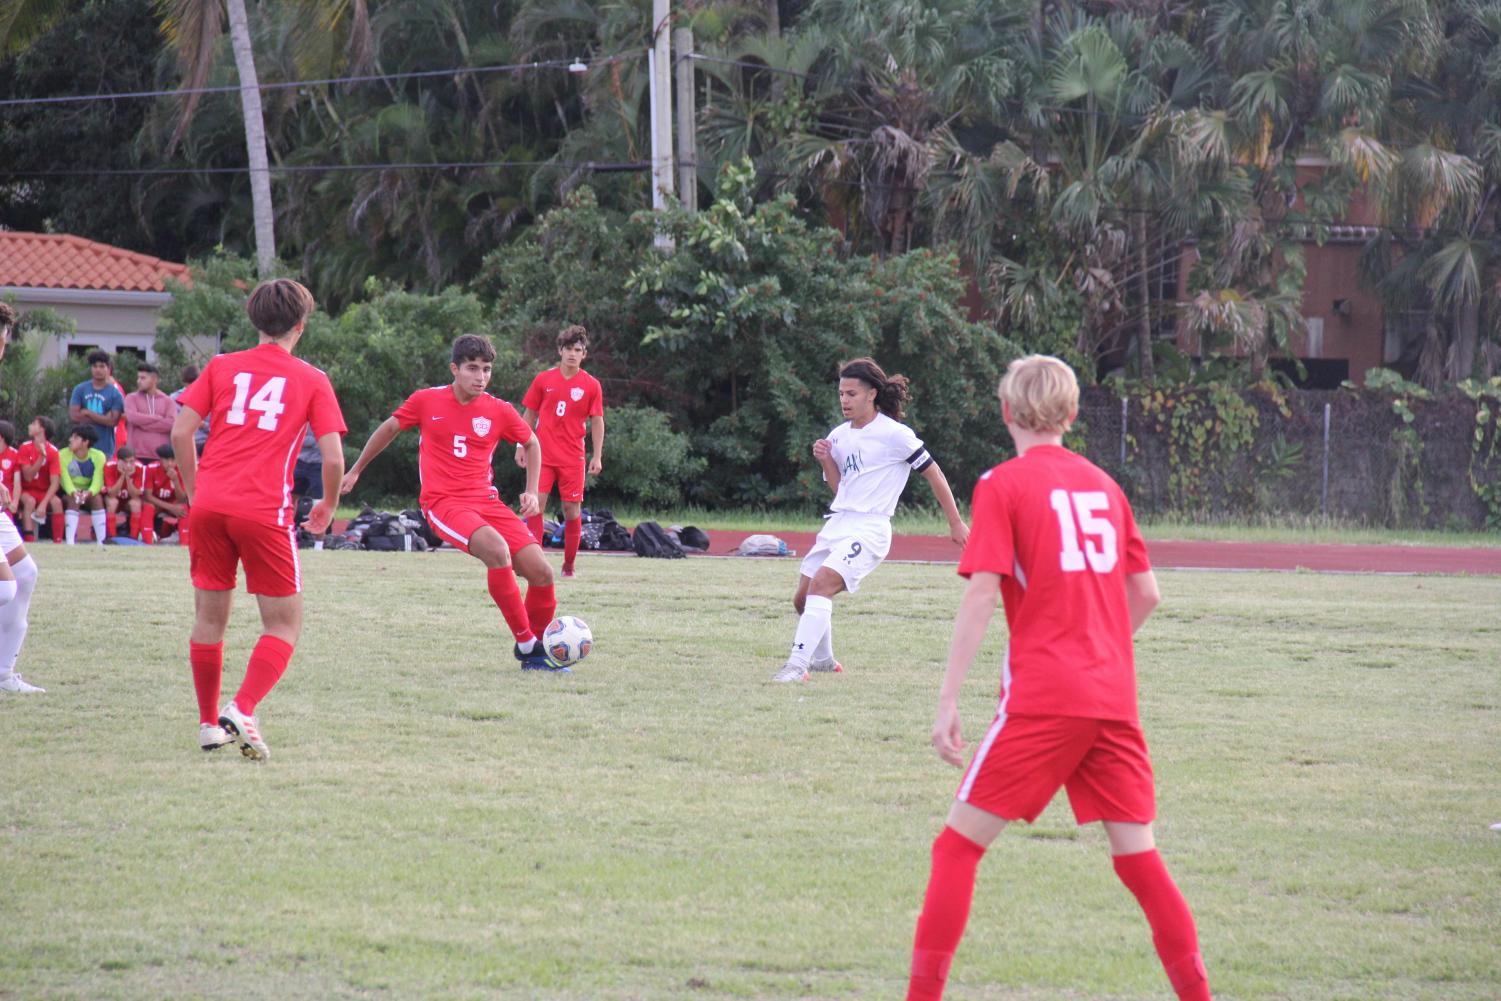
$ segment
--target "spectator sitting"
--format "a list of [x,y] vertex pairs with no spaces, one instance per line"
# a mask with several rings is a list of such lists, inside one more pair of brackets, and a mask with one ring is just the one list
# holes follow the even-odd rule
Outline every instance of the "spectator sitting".
[[65,515],[65,541],[69,546],[75,543],[80,511],[89,509],[94,539],[101,546],[106,534],[106,514],[102,497],[103,471],[106,460],[104,453],[94,445],[99,437],[92,426],[80,425],[71,430],[69,438],[69,451],[61,465],[60,475]]
[[189,507],[178,469],[172,444],[159,445],[156,453],[159,461],[148,467],[145,500],[154,510],[150,520],[157,536],[164,537],[176,532],[178,542],[185,546],[188,542],[188,521]]
[[19,452],[16,447],[19,443],[15,426],[8,421],[0,420],[0,495],[3,495],[3,505],[7,514],[14,520],[18,518],[21,490]]
[[112,457],[116,446],[116,427],[125,409],[124,397],[113,381],[111,358],[105,351],[95,350],[88,355],[92,379],[75,386],[70,397],[69,416],[75,425],[87,426],[94,430],[98,448],[108,458]]
[[124,398],[124,418],[131,444],[137,453],[148,456],[154,454],[158,446],[167,442],[174,419],[179,407],[176,401],[159,389],[159,372],[155,365],[143,362],[138,366],[137,390]]
[[120,532],[118,518],[123,503],[128,511],[128,537],[150,543],[155,538],[151,526],[143,526],[143,496],[146,489],[147,467],[138,461],[134,447],[126,445],[118,448],[115,459],[106,462],[104,472],[104,496],[107,513],[107,527],[111,535],[127,534]]
[[55,434],[55,426],[49,417],[38,415],[28,426],[30,439],[19,447],[21,489],[20,510],[22,517],[23,538],[28,542],[36,539],[35,513],[41,510],[43,519],[50,513],[52,517],[52,539],[55,544],[63,542],[63,504],[60,496],[61,482],[61,468],[59,452],[49,441]]

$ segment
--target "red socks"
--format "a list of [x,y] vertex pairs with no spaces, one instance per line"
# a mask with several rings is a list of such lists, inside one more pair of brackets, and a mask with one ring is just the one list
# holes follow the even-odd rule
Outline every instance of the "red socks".
[[278,637],[267,634],[260,637],[252,652],[242,684],[234,699],[239,710],[248,715],[253,715],[258,704],[282,677],[295,648]]
[[580,516],[579,518],[565,520],[563,569],[570,571],[573,567],[580,543],[582,520]]
[[923,907],[917,925],[907,1001],[940,1001],[952,959],[962,936],[968,919],[978,864],[986,851],[947,825],[933,843],[931,872]]
[[1211,1001],[1207,973],[1200,955],[1195,925],[1189,907],[1168,872],[1157,851],[1153,850],[1133,854],[1116,856],[1112,860],[1117,875],[1136,898],[1150,924],[1154,944],[1173,988],[1180,1001]]
[[540,513],[525,519],[526,523],[532,535],[538,544],[545,548],[545,535],[544,518]]
[[64,540],[64,518],[62,514],[57,513],[53,513],[50,518],[52,539],[55,544],[61,544]]
[[532,632],[540,639],[554,616],[556,609],[555,587],[551,585],[542,586],[530,585],[525,596],[525,609]]
[[200,722],[217,726],[223,658],[223,643],[205,644],[190,641],[190,662],[196,696],[200,713]]
[[534,638],[527,609],[524,605],[514,572],[511,567],[490,568],[487,573],[488,590],[518,644]]

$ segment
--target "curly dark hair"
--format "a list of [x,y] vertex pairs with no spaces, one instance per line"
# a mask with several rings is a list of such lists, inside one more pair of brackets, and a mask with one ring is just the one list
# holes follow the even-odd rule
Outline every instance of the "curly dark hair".
[[902,375],[888,375],[872,358],[862,357],[843,363],[839,371],[839,379],[858,379],[877,391],[876,404],[879,411],[897,421],[903,418],[904,406],[911,398],[908,379]]

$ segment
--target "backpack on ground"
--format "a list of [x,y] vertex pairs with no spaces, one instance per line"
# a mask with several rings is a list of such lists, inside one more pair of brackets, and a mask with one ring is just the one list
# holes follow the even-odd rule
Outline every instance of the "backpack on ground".
[[639,556],[657,558],[681,558],[685,555],[682,549],[657,522],[650,521],[638,523],[631,535],[632,547]]
[[746,556],[779,556],[796,555],[794,551],[789,549],[784,541],[774,536],[767,534],[753,534],[744,539],[737,550],[739,555]]
[[634,542],[631,532],[613,518],[601,519],[596,516],[594,520],[584,523],[581,528],[581,548],[597,551],[630,551],[634,549]]
[[702,551],[707,551],[710,546],[710,540],[708,534],[699,528],[692,526],[685,526],[678,533],[679,541],[684,548]]
[[443,544],[443,539],[434,532],[422,511],[418,509],[409,509],[401,511],[399,516],[414,529],[418,535],[422,537],[429,549],[435,549]]

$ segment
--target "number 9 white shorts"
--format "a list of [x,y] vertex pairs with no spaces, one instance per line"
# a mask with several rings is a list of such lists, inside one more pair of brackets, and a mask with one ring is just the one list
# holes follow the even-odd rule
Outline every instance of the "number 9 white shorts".
[[849,513],[836,513],[828,519],[801,564],[801,575],[812,578],[820,567],[827,567],[841,576],[849,593],[857,592],[862,581],[885,559],[891,544],[890,519],[880,515]]

